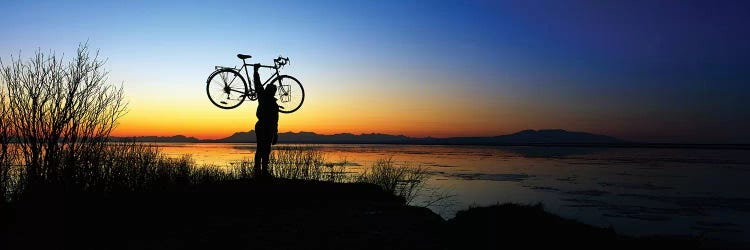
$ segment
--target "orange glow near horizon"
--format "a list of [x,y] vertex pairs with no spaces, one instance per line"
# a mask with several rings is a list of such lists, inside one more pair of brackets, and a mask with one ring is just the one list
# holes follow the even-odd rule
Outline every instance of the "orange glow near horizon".
[[[350,110],[330,108],[315,109],[314,102],[306,103],[301,110],[292,114],[284,114],[280,115],[279,128],[280,132],[313,132],[321,134],[351,133],[355,134],[370,133],[379,133],[417,137],[488,136],[498,135],[507,132],[496,127],[488,121],[475,123],[461,122],[467,117],[453,116],[440,116],[431,112],[421,112],[407,111],[401,114],[395,113],[387,116],[387,110],[371,110],[370,112],[358,114]],[[113,131],[112,136],[166,136],[181,135],[190,136],[202,139],[217,139],[226,137],[236,132],[244,132],[254,129],[256,119],[254,110],[257,104],[253,103],[245,104],[235,110],[223,110],[213,107],[206,99],[206,103],[196,105],[197,107],[187,108],[185,112],[176,112],[169,107],[151,108],[142,110],[131,103],[130,113],[121,118],[119,126]],[[340,113],[350,115],[337,115]]]
[[[547,100],[525,101],[527,97],[508,88],[489,86],[483,89],[469,88],[456,84],[446,84],[447,79],[424,79],[424,83],[409,85],[405,82],[419,82],[413,79],[385,79],[374,76],[356,83],[346,83],[347,76],[332,77],[326,76],[298,75],[306,90],[306,99],[301,109],[294,113],[280,115],[279,132],[314,132],[320,134],[350,133],[354,134],[377,133],[423,137],[497,136],[529,129],[563,129],[603,134],[626,138],[631,130],[625,122],[617,122],[620,126],[598,126],[602,120],[616,121],[627,118],[617,113],[604,113],[589,117],[570,108],[546,104]],[[256,102],[247,101],[237,108],[226,110],[213,106],[206,97],[204,85],[198,81],[189,84],[193,87],[170,90],[171,95],[158,95],[148,87],[156,83],[134,81],[125,86],[130,111],[119,120],[120,124],[113,132],[111,136],[168,136],[181,135],[203,139],[218,139],[227,137],[237,132],[254,130]]]
[[[472,97],[469,89],[462,89],[449,85],[438,85],[445,79],[423,79],[424,83],[410,85],[405,83],[416,81],[407,77],[396,79],[387,79],[383,77],[366,77],[356,83],[346,82],[355,76],[340,75],[336,77],[294,74],[302,81],[306,91],[306,99],[301,109],[291,114],[280,114],[279,132],[313,132],[321,134],[354,133],[379,133],[417,137],[496,136],[522,127],[500,119],[512,115],[489,89],[479,97]],[[205,139],[215,139],[227,137],[234,133],[253,130],[256,121],[255,110],[257,103],[248,100],[237,108],[229,110],[220,109],[210,103],[205,94],[205,85],[197,81],[189,88],[171,90],[169,95],[156,95],[150,87],[155,83],[144,82],[131,82],[125,87],[130,111],[120,119],[120,125],[113,131],[112,136],[165,136],[182,135]],[[425,88],[429,83],[433,87]]]

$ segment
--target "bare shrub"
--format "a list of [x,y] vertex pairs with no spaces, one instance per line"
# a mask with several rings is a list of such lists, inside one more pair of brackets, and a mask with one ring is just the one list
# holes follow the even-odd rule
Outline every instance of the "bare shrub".
[[26,185],[37,183],[51,183],[80,184],[86,183],[79,181],[67,182],[74,180],[81,180],[81,176],[91,175],[90,171],[95,171],[96,162],[100,160],[110,133],[126,110],[126,104],[123,100],[122,88],[107,83],[107,72],[104,68],[105,63],[97,53],[91,54],[86,44],[81,44],[72,60],[67,63],[54,53],[47,54],[37,51],[34,56],[26,61],[11,57],[9,65],[1,64],[0,72],[6,91],[7,105],[4,114],[8,116],[6,121],[14,133],[24,166]]
[[12,165],[12,161],[11,156],[15,154],[9,153],[9,145],[12,134],[7,107],[8,107],[6,95],[5,84],[1,84],[0,87],[0,203],[6,201],[8,196],[11,183],[10,169]]

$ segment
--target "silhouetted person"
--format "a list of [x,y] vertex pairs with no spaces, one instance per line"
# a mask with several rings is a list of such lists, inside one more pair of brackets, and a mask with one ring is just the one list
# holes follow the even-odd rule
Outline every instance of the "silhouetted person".
[[275,94],[277,89],[276,86],[270,84],[264,89],[260,82],[260,78],[258,72],[259,65],[257,63],[254,67],[253,83],[258,97],[258,106],[256,112],[256,116],[258,120],[255,125],[256,141],[257,145],[256,149],[254,167],[255,177],[262,177],[270,176],[268,168],[271,149],[271,145],[277,143],[278,135],[278,129],[279,107],[276,102]]

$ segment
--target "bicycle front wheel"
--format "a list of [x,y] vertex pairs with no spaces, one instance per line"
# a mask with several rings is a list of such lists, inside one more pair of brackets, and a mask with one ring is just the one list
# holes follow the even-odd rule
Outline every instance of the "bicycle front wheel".
[[305,95],[304,89],[299,81],[295,78],[291,76],[286,75],[282,75],[273,80],[270,84],[276,85],[277,89],[276,95],[277,103],[280,107],[279,112],[284,113],[291,113],[297,111],[301,106],[304,101]]
[[216,106],[223,109],[232,109],[242,104],[249,90],[244,78],[239,73],[232,69],[220,69],[210,75],[207,81],[206,89],[209,100]]

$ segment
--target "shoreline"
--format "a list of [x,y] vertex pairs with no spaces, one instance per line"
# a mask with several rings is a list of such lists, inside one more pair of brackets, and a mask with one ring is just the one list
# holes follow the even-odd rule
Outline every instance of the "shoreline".
[[[285,141],[276,145],[332,145],[336,144],[349,145],[389,145],[412,146],[462,146],[495,147],[527,147],[554,148],[558,147],[563,148],[643,148],[666,149],[698,149],[721,150],[750,150],[750,144],[683,144],[661,143],[634,143],[612,144],[576,143],[535,143],[513,144],[444,144],[422,143],[411,143],[365,142],[310,142],[302,141],[298,142],[292,141]],[[242,142],[191,142],[187,141],[183,142],[177,141],[133,141],[121,140],[112,142],[162,143],[183,143],[206,144],[251,144],[255,143],[254,141]]]

